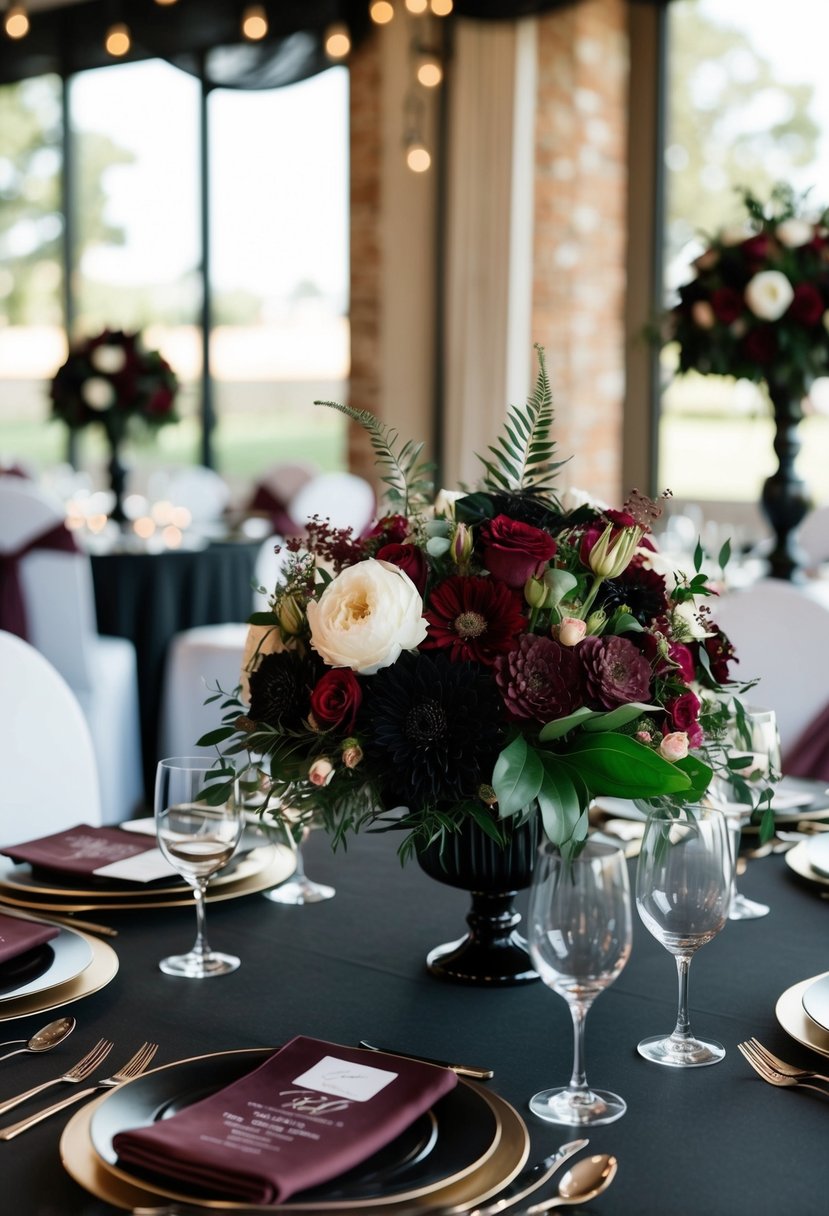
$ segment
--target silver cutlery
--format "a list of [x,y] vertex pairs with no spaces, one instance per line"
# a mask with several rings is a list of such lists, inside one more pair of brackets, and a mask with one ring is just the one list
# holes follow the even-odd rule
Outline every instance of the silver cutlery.
[[0,1130],[0,1140],[7,1141],[60,1111],[102,1089],[113,1088],[142,1074],[147,1068],[157,1052],[157,1044],[145,1043],[121,1068],[109,1077],[98,1081],[77,1093],[73,1093],[64,1099],[45,1108],[38,1112]]
[[615,1177],[618,1167],[616,1156],[603,1154],[586,1158],[574,1164],[562,1178],[556,1195],[550,1199],[539,1202],[522,1211],[518,1216],[540,1216],[558,1207],[585,1203],[595,1198],[607,1189]]
[[112,1043],[102,1039],[73,1066],[61,1075],[0,1103],[0,1115],[53,1085],[63,1082],[72,1084],[84,1081],[105,1059],[112,1047]]
[[370,1051],[383,1053],[434,1065],[454,1071],[457,1075],[482,1080],[491,1079],[494,1075],[494,1070],[490,1069],[448,1062],[395,1049],[375,1046],[364,1040],[360,1040],[359,1046]]
[[4,901],[0,899],[0,910],[5,915],[13,916],[19,919],[39,924],[53,924],[76,929],[100,936],[111,937],[118,937],[118,931],[110,926],[78,919],[72,916],[65,916],[50,913],[43,917],[30,914],[15,906],[11,906]]
[[0,1046],[7,1046],[17,1042],[25,1045],[0,1057],[1,1061],[16,1055],[28,1052],[38,1054],[51,1050],[70,1035],[76,1026],[76,1021],[74,1017],[65,1017],[52,1021],[43,1027],[27,1040],[10,1041]]

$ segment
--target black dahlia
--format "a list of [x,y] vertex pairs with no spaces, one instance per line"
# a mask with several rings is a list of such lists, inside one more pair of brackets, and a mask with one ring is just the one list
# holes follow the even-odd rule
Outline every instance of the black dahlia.
[[289,730],[299,729],[310,710],[310,693],[316,682],[318,672],[313,662],[293,650],[265,655],[258,668],[250,677],[250,703],[248,717],[255,722],[264,724],[274,729]]

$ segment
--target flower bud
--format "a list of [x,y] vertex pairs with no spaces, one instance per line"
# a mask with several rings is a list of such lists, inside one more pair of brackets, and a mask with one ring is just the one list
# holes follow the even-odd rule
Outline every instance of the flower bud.
[[[619,529],[614,524],[609,523],[590,551],[588,561],[590,568],[597,577],[611,579],[619,576],[628,566],[641,540],[645,530],[638,525]],[[612,534],[617,531],[615,539]]]
[[308,775],[308,779],[312,784],[320,787],[325,786],[331,781],[334,775],[334,766],[328,758],[321,757],[314,761],[309,770]]
[[653,743],[653,737],[650,731],[644,730],[640,730],[635,733],[634,738],[638,741],[645,745]]
[[295,597],[291,594],[282,596],[279,600],[277,608],[277,615],[282,633],[289,636],[297,636],[302,632],[304,625],[304,615]]
[[531,575],[526,581],[524,585],[524,598],[528,605],[533,609],[542,609],[548,597],[548,590],[547,586],[543,580]]
[[587,623],[577,618],[568,617],[564,617],[558,627],[557,633],[558,639],[561,645],[569,647],[575,646],[583,639],[587,632]]
[[466,566],[471,558],[474,545],[471,527],[463,523],[458,523],[455,528],[451,543],[451,555],[454,562],[459,566]]
[[354,738],[348,738],[343,742],[342,753],[342,760],[345,766],[350,769],[354,768],[362,761],[364,753],[358,741]]
[[664,735],[659,746],[659,753],[665,759],[672,762],[685,758],[688,754],[688,734],[682,730]]
[[482,802],[491,807],[497,805],[497,796],[493,787],[487,784],[481,784],[478,789],[478,797]]
[[596,636],[601,634],[607,622],[606,612],[600,608],[591,612],[585,623],[586,627],[586,633],[591,636]]

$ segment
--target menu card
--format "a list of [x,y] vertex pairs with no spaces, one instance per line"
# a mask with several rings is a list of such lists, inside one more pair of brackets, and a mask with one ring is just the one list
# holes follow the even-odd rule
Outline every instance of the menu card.
[[0,967],[18,957],[36,949],[58,935],[60,931],[56,926],[40,924],[9,916],[0,913]]
[[450,1070],[415,1061],[297,1036],[252,1072],[174,1116],[145,1127],[116,1134],[113,1144],[121,1160],[207,1189],[214,1193],[255,1203],[282,1202],[293,1193],[336,1177],[385,1146],[457,1084],[457,1076]]
[[147,851],[153,847],[146,839],[113,828],[80,825],[58,833],[4,848],[0,852],[18,862],[27,862],[33,867],[67,874],[89,876],[98,872],[101,868]]

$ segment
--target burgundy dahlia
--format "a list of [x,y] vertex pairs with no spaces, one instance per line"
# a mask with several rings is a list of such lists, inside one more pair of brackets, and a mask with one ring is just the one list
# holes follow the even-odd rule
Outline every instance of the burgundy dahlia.
[[531,719],[544,723],[566,716],[583,704],[581,670],[578,652],[581,647],[568,648],[551,638],[537,635],[523,635],[515,649],[497,659],[495,665],[495,679],[510,715],[517,719]]
[[491,578],[450,576],[432,591],[425,616],[429,623],[428,634],[420,649],[448,649],[451,661],[473,661],[492,666],[497,656],[513,648],[516,636],[526,627],[521,597],[503,583]]
[[588,702],[601,709],[612,709],[619,705],[637,701],[647,701],[650,691],[650,665],[632,642],[625,637],[587,637],[576,650],[581,661]]

